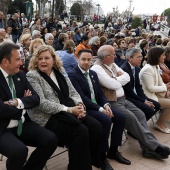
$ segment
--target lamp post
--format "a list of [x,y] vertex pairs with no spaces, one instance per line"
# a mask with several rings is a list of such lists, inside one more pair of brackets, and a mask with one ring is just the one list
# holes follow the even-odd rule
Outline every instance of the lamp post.
[[52,0],[52,17],[51,15],[52,19],[52,23],[53,23],[54,17],[54,0]]
[[97,24],[98,26],[99,16],[99,12],[100,4],[95,5],[98,7],[98,11],[97,16],[98,16],[97,20]]

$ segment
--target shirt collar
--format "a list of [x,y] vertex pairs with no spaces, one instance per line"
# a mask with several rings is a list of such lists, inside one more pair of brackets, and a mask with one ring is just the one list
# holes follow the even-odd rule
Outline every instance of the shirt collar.
[[1,70],[3,75],[4,75],[5,78],[7,78],[9,74],[7,74],[0,66],[0,70]]
[[83,74],[87,72],[89,73],[89,69],[86,71],[85,71],[82,69],[81,68],[78,63],[79,70],[80,69]]
[[136,67],[134,66],[133,66],[128,62],[131,68],[132,69]]

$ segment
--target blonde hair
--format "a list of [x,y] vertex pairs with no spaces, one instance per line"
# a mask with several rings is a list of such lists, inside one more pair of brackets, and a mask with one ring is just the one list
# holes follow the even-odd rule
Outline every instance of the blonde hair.
[[36,43],[42,43],[40,44],[45,45],[44,41],[42,40],[44,39],[39,38],[35,38],[37,39],[32,40],[30,45],[29,48],[29,53],[32,54],[33,52],[33,45]]
[[54,48],[52,46],[48,45],[43,45],[38,48],[37,49],[33,54],[32,58],[30,60],[29,66],[29,70],[37,70],[38,68],[37,64],[38,60],[38,58],[42,52],[44,52],[49,51],[51,55],[54,60],[54,67],[59,70],[61,70],[62,66],[62,63],[59,56],[58,56],[54,50]]
[[19,42],[24,45],[24,41],[29,40],[27,39],[31,38],[31,34],[23,34],[21,37]]

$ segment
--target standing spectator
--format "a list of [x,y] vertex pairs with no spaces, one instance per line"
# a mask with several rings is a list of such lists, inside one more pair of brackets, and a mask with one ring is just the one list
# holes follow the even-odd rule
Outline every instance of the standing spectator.
[[15,43],[16,43],[19,37],[19,33],[20,27],[18,23],[19,14],[18,13],[14,13],[14,15],[10,18],[9,19],[7,23],[8,26],[12,28],[12,38],[14,42]]
[[4,19],[4,15],[2,11],[0,11],[0,28],[4,28],[5,30],[5,23],[3,19]]

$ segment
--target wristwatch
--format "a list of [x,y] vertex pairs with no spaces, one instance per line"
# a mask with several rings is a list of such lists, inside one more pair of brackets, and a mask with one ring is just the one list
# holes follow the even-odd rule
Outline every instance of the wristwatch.
[[11,106],[14,106],[14,99],[11,99],[8,101]]

